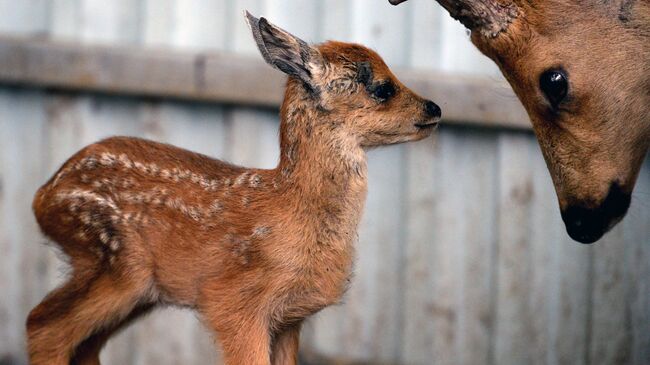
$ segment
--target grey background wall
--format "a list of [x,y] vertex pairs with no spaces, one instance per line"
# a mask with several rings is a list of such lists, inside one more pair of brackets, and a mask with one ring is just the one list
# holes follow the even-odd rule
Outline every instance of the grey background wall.
[[[571,241],[564,232],[553,188],[535,138],[530,131],[445,124],[436,139],[369,152],[370,189],[358,245],[354,283],[341,305],[328,308],[309,321],[304,331],[302,350],[318,363],[427,364],[650,364],[650,159],[645,162],[628,218],[596,245],[586,247]],[[51,90],[4,84],[0,86],[0,364],[24,364],[24,322],[28,311],[65,277],[65,267],[38,231],[30,210],[33,193],[67,157],[84,145],[110,135],[136,135],[168,142],[240,164],[272,168],[278,160],[277,111],[229,104],[202,103]],[[377,0],[20,0],[0,0],[0,34],[73,41],[82,44],[105,44],[205,52],[225,51],[258,57],[241,15],[243,8],[264,16],[309,41],[333,39],[361,42],[378,50],[390,66],[483,77],[502,85],[498,69],[472,47],[463,28],[451,20],[433,1],[413,1],[396,8]],[[195,364],[219,361],[210,337],[190,312],[171,308],[158,311],[121,334],[109,344],[103,356],[107,364]],[[496,85],[493,93],[509,95]],[[436,100],[444,109],[446,100]]]

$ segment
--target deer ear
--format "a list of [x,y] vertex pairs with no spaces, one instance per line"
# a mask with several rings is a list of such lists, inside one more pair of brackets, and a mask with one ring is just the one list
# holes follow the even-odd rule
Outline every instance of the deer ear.
[[482,35],[488,38],[495,38],[502,32],[506,31],[511,23],[522,13],[518,6],[514,1],[491,0],[437,0],[450,14],[454,18],[458,20],[468,28],[473,31],[478,31]]
[[322,57],[317,49],[309,45],[305,42],[280,28],[270,23],[263,17],[258,19],[246,11],[245,14],[247,21],[259,50],[266,62],[288,75],[296,77],[311,86],[314,72],[322,65]]

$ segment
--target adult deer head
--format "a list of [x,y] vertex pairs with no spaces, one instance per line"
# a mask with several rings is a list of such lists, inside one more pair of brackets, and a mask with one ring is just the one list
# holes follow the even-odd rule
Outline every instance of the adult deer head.
[[[471,30],[471,41],[498,65],[528,112],[554,183],[567,231],[572,238],[583,243],[593,243],[622,219],[628,208],[632,191],[650,143],[650,0],[632,0],[495,0],[461,1],[437,0],[451,15]],[[390,0],[395,5],[406,0]]]

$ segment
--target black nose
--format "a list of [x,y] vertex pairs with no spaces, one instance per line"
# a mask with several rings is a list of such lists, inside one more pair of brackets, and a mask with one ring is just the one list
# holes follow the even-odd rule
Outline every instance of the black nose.
[[608,195],[600,205],[594,208],[589,208],[576,204],[570,206],[562,212],[562,217],[566,227],[567,232],[571,238],[582,243],[592,243],[600,239],[611,227],[613,222],[624,216],[630,204],[631,198],[630,194],[624,192],[618,184],[614,183],[610,187]]
[[441,110],[439,106],[438,105],[431,101],[427,100],[424,105],[425,111],[427,115],[433,118],[440,118],[441,116]]

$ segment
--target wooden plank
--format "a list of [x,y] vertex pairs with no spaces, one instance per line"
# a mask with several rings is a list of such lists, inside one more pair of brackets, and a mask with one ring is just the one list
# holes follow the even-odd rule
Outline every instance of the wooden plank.
[[[487,363],[489,355],[490,339],[493,329],[494,304],[491,300],[496,285],[494,279],[497,231],[494,218],[497,207],[497,178],[498,174],[497,153],[497,134],[481,134],[476,132],[456,131],[456,137],[448,141],[446,150],[441,151],[443,162],[441,176],[444,180],[439,193],[444,196],[439,203],[440,214],[451,219],[453,224],[440,226],[440,231],[437,235],[439,242],[447,241],[458,245],[456,263],[456,289],[454,306],[457,312],[456,337],[453,348],[455,355],[449,362],[460,364],[476,364]],[[447,253],[441,252],[440,260]]]
[[352,5],[350,1],[346,0],[329,0],[326,2],[320,2],[319,16],[320,20],[319,41],[333,40],[346,41],[350,41],[352,28]]
[[376,50],[391,68],[406,67],[408,60],[408,48],[409,40],[408,13],[406,7],[393,8],[388,2],[379,2],[372,0],[360,0],[352,3],[352,22],[353,26],[352,31],[351,40],[363,44]]
[[650,264],[650,202],[650,163],[650,158],[646,158],[643,169],[640,173],[635,191],[631,208],[627,218],[622,222],[625,240],[631,243],[632,247],[627,257],[627,266],[630,271],[630,279],[632,284],[628,296],[628,310],[630,315],[632,351],[631,364],[642,365],[650,363],[650,314]]
[[631,208],[625,219],[593,247],[593,284],[590,346],[589,351],[589,359],[592,364],[625,363],[647,363],[650,358],[648,328],[650,294],[647,283],[647,275],[650,270],[650,256],[647,249],[650,242],[650,208],[647,204],[649,172],[647,159],[640,174]]
[[436,70],[441,68],[441,64],[440,60],[442,57],[441,53],[443,32],[442,31],[442,21],[448,16],[440,6],[432,6],[427,2],[415,2],[411,1],[400,6],[409,6],[411,24],[410,28],[411,40],[410,49],[409,66],[418,69]]
[[31,211],[31,202],[34,194],[44,179],[44,158],[47,152],[45,117],[43,113],[43,99],[41,93],[3,90],[0,94],[0,165],[2,169],[0,180],[0,249],[2,253],[0,260],[1,271],[0,290],[3,294],[0,300],[0,359],[4,358],[11,362],[22,363],[26,361],[24,349],[25,320],[30,309],[39,302],[45,293],[45,269],[46,259],[45,250],[39,244],[43,241]]
[[442,157],[440,154],[445,137],[436,137],[436,142],[427,140],[412,144],[406,148],[407,164],[406,170],[408,174],[406,194],[407,214],[405,241],[404,272],[404,299],[402,310],[403,317],[400,361],[409,364],[430,364],[433,354],[432,347],[438,332],[432,318],[431,303],[435,294],[433,286],[441,268],[435,265],[439,247],[445,243],[438,239],[437,207],[441,194],[441,183],[439,173],[442,169],[439,165]]
[[589,271],[590,263],[589,247],[576,243],[567,235],[560,216],[555,191],[543,158],[535,140],[531,138],[528,145],[532,148],[530,166],[535,194],[531,196],[532,203],[530,232],[531,242],[531,275],[529,303],[533,315],[529,322],[535,336],[531,340],[531,351],[534,357],[547,364],[584,364],[585,360],[587,337],[586,325],[588,318],[590,295]]
[[[491,218],[496,208],[494,193],[496,189],[496,135],[482,135],[475,132],[441,129],[435,153],[415,150],[409,153],[413,162],[409,166],[409,205],[408,215],[406,276],[405,327],[403,339],[402,362],[409,364],[476,364],[486,363],[489,353],[491,326],[492,263],[496,232]],[[409,150],[420,147],[414,144]]]
[[226,49],[241,55],[248,55],[259,59],[259,52],[248,27],[244,19],[243,12],[246,10],[257,16],[264,16],[268,15],[265,10],[265,4],[263,0],[230,0],[229,17],[229,36],[226,40]]
[[318,31],[320,27],[320,18],[318,2],[311,0],[284,0],[280,3],[273,0],[265,0],[265,12],[264,16],[271,22],[287,30],[310,44],[320,42]]
[[533,314],[529,302],[531,275],[530,266],[533,261],[529,228],[531,224],[531,197],[535,193],[529,164],[530,156],[528,136],[513,134],[502,134],[499,139],[499,155],[500,185],[498,194],[499,204],[497,227],[498,231],[498,249],[496,296],[496,325],[494,333],[493,364],[527,364],[536,361],[532,350],[528,346],[534,335],[531,321]]
[[503,80],[503,77],[495,63],[488,58],[482,55],[478,49],[472,44],[469,38],[469,32],[463,25],[446,14],[442,18],[438,18],[441,22],[441,45],[437,59],[436,69],[445,72],[450,72],[456,74],[460,74],[480,76],[489,76],[493,79]]
[[350,289],[344,299],[344,321],[340,329],[342,355],[348,358],[380,363],[393,361],[399,356],[400,316],[400,280],[402,232],[402,196],[400,192],[405,182],[403,176],[403,149],[396,147],[387,147],[368,152],[368,175],[369,184],[367,201],[359,231],[355,272]]
[[626,301],[630,283],[626,266],[626,251],[632,249],[631,243],[624,240],[623,231],[623,225],[618,225],[593,247],[593,281],[591,327],[589,357],[589,364],[625,364],[631,362],[631,325]]
[[142,8],[140,5],[141,0],[114,0],[110,1],[98,0],[78,0],[79,17],[72,19],[78,23],[74,35],[84,42],[137,44],[141,37],[140,28],[141,15]]
[[48,18],[50,9],[49,0],[24,0],[18,1],[4,0],[0,0],[0,32],[12,34],[37,35],[42,35],[47,33],[49,22]]
[[[76,44],[43,40],[0,37],[0,84],[16,84],[37,87],[55,88],[127,95],[185,99],[199,101],[277,107],[281,102],[285,78],[281,73],[264,64],[261,59],[224,53],[197,54],[124,47],[80,47]],[[506,84],[484,79],[452,76],[412,70],[396,70],[397,75],[406,85],[442,105],[444,121],[451,123],[471,123],[480,125],[524,129],[530,128],[526,114]],[[365,32],[354,37],[367,36]],[[401,56],[389,56],[397,60]]]
[[273,168],[277,166],[279,158],[278,117],[272,113],[262,111],[254,109],[241,108],[228,111],[229,132],[227,139],[227,149],[225,153],[226,158],[231,162],[242,166],[262,168]]

